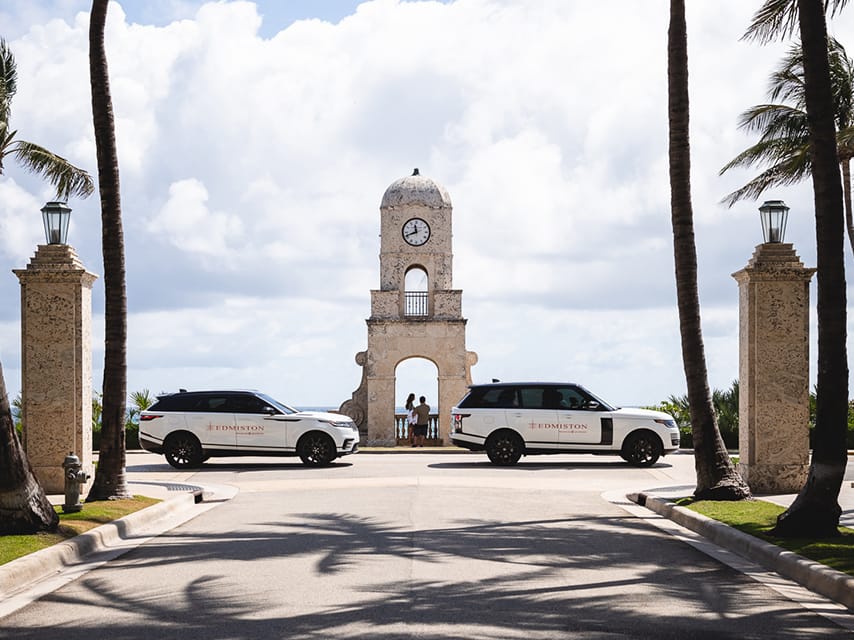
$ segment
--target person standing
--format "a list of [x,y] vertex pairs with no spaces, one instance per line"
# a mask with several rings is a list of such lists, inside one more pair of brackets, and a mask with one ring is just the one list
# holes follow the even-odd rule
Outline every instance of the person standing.
[[426,404],[426,398],[423,396],[419,397],[420,404],[413,409],[416,416],[415,435],[415,446],[423,447],[427,435],[429,420],[430,406]]
[[405,409],[407,416],[407,433],[411,446],[415,447],[415,436],[414,429],[417,419],[414,411],[415,407],[414,401],[415,397],[415,393],[410,393],[407,398],[405,405]]

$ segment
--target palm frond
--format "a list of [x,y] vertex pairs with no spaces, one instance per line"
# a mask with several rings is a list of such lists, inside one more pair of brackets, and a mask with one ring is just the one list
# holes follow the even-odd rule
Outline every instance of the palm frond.
[[744,150],[729,162],[718,172],[720,176],[731,169],[749,167],[757,165],[776,165],[785,164],[789,158],[795,156],[799,157],[806,156],[808,149],[808,139],[803,139],[799,144],[792,140],[780,139],[763,140]]
[[0,122],[8,123],[10,115],[11,101],[17,90],[17,72],[14,57],[5,40],[0,37]]
[[[799,31],[799,17],[797,0],[767,0],[754,15],[749,26],[742,39],[755,40],[766,43],[779,38],[784,39]],[[825,10],[832,18],[847,5],[848,0],[824,0]]]
[[16,158],[24,168],[47,179],[55,187],[57,199],[65,200],[73,196],[84,198],[90,195],[94,190],[94,184],[92,178],[86,171],[75,166],[65,159],[36,144],[24,141],[16,141],[8,152]]
[[10,131],[8,129],[8,123],[4,122],[0,122],[0,175],[3,175],[3,159],[9,154],[13,144],[15,141],[14,139],[17,132],[16,130]]
[[739,117],[738,128],[750,132],[762,132],[762,138],[767,139],[783,137],[799,137],[807,134],[807,116],[805,112],[787,105],[779,104],[765,104],[752,107],[744,112]]
[[742,187],[724,197],[720,202],[730,208],[739,201],[749,199],[755,200],[768,189],[775,186],[785,186],[793,184],[802,180],[804,176],[810,172],[811,168],[808,155],[798,156],[797,161],[793,158],[791,162],[777,164],[765,170]]
[[773,40],[778,37],[786,38],[798,29],[798,15],[797,0],[767,0],[754,15],[749,26],[742,39],[755,40],[765,43]]

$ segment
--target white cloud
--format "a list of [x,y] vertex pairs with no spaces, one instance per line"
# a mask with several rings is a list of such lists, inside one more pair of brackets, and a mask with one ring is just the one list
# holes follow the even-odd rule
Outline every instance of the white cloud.
[[208,207],[209,194],[204,185],[196,179],[185,179],[169,185],[169,198],[159,212],[148,223],[147,230],[184,251],[215,257],[221,261],[230,262],[230,255],[242,237],[242,221],[235,215],[223,212],[211,212]]
[[[278,391],[291,403],[333,405],[348,397],[360,380],[352,355],[365,347],[370,290],[379,284],[379,203],[386,186],[415,167],[448,187],[454,206],[454,286],[462,288],[469,347],[481,355],[474,378],[573,378],[619,404],[652,403],[683,389],[675,303],[667,162],[666,73],[667,4],[664,0],[599,2],[468,0],[449,2],[354,1],[352,14],[334,22],[318,19],[275,24],[282,5],[276,2],[171,2],[110,4],[106,42],[117,127],[131,318],[131,386],[155,389],[240,385]],[[766,79],[785,45],[761,46],[739,40],[754,8],[745,3],[694,3],[688,3],[694,202],[702,297],[712,386],[726,386],[737,374],[736,284],[729,275],[745,265],[760,237],[755,204],[745,203],[728,212],[717,201],[750,176],[749,172],[717,177],[720,166],[753,141],[735,128],[740,111],[764,100]],[[88,3],[82,0],[15,1],[2,11],[19,65],[20,89],[13,105],[13,124],[25,139],[37,141],[95,172],[87,61]],[[0,184],[0,252],[9,268],[22,268],[41,232],[38,210],[50,195],[39,181],[8,165]],[[71,241],[91,271],[101,270],[98,195],[73,206]],[[807,264],[814,264],[811,195],[807,184],[773,194],[793,206],[789,235]],[[843,43],[853,32],[851,14],[833,25]],[[0,282],[5,299],[17,300],[16,278]],[[10,305],[2,316],[4,331],[19,310]],[[100,279],[95,288],[96,315],[103,305]]]

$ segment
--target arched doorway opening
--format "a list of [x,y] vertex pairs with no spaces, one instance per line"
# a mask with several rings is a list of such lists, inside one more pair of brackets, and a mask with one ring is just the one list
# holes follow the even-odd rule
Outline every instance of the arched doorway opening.
[[413,266],[406,271],[404,281],[404,316],[409,317],[425,317],[429,315],[429,288],[428,275],[425,269],[419,266]]
[[415,405],[419,403],[420,396],[425,396],[427,404],[431,407],[427,444],[434,444],[438,442],[439,434],[439,403],[438,368],[431,360],[421,357],[412,357],[399,362],[395,369],[395,426],[396,444],[400,446],[411,446],[410,431],[404,406],[409,393],[415,393]]

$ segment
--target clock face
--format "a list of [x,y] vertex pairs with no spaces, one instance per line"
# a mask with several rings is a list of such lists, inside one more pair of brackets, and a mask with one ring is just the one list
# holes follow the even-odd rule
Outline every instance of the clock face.
[[411,218],[403,225],[402,232],[404,240],[409,244],[413,246],[419,246],[423,245],[429,240],[431,231],[428,223],[420,218]]

